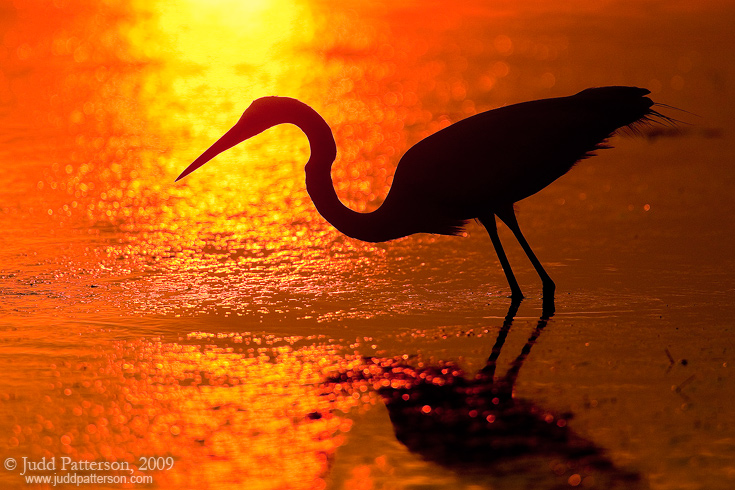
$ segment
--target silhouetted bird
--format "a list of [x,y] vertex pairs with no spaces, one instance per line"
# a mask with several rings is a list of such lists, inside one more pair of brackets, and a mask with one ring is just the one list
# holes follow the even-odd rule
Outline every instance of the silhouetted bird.
[[231,129],[180,174],[178,181],[220,153],[278,124],[289,123],[297,126],[308,136],[312,154],[305,167],[307,190],[320,214],[339,231],[351,237],[370,242],[381,242],[417,233],[457,235],[469,220],[478,219],[488,231],[510,286],[513,299],[520,299],[523,295],[498,238],[495,216],[499,217],[513,232],[542,280],[544,297],[553,297],[555,286],[521,233],[512,207],[515,203],[539,191],[567,172],[579,160],[591,156],[593,151],[606,147],[604,142],[619,129],[661,115],[654,111],[646,89],[631,87],[604,87],[587,89],[573,96],[538,100],[503,107],[478,114],[455,123],[421,141],[407,151],[397,166],[391,188],[383,204],[374,212],[362,213],[351,210],[341,203],[334,189],[330,172],[337,150],[332,132],[325,120],[313,109],[296,99],[281,97],[266,97],[255,100]]

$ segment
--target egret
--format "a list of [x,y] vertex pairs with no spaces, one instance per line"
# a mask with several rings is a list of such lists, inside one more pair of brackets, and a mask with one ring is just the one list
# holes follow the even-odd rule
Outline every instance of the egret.
[[500,241],[496,224],[496,216],[511,230],[541,279],[544,298],[553,300],[555,285],[539,261],[521,232],[514,211],[515,203],[538,192],[566,173],[579,161],[592,155],[595,150],[608,148],[605,141],[620,129],[663,116],[653,110],[648,90],[635,87],[612,86],[587,89],[571,96],[536,100],[502,107],[477,114],[455,123],[420,141],[406,152],[397,165],[390,190],[381,206],[372,212],[362,213],[350,209],[341,203],[333,186],[331,168],[337,154],[335,139],[326,121],[313,109],[301,101],[286,97],[263,97],[252,102],[235,125],[183,171],[176,180],[180,180],[222,152],[276,125],[290,123],[301,129],[309,140],[311,155],[305,166],[306,189],[320,215],[346,236],[369,242],[383,242],[417,233],[458,235],[469,221],[477,219],[488,232],[510,287],[512,300],[520,300],[523,296]]

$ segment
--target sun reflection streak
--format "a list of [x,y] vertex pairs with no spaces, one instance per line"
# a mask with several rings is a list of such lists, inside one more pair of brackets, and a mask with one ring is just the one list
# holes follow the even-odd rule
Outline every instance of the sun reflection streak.
[[334,451],[342,444],[353,423],[345,415],[355,407],[365,407],[377,402],[374,394],[355,395],[347,386],[325,392],[324,381],[330,373],[352,369],[362,360],[353,355],[345,355],[342,347],[316,337],[283,337],[255,335],[249,332],[212,333],[197,331],[175,342],[156,339],[113,343],[113,350],[101,358],[80,358],[50,365],[39,381],[45,402],[26,413],[11,414],[12,435],[3,442],[12,448],[21,448],[30,457],[65,455],[77,460],[127,461],[136,469],[141,455],[173,456],[176,470],[153,473],[158,488],[197,486],[201,488],[226,488],[247,484],[253,488],[322,489]]
[[403,19],[400,31],[391,25],[391,15],[368,10],[369,19],[360,19],[354,12],[275,0],[266,2],[186,2],[175,5],[139,2],[118,16],[126,20],[102,36],[109,42],[96,44],[70,32],[53,35],[52,51],[89,67],[84,76],[75,71],[64,79],[65,90],[52,97],[54,109],[49,117],[66,126],[75,145],[71,151],[57,151],[53,163],[36,185],[44,200],[48,219],[61,227],[71,225],[99,237],[120,233],[90,258],[121,274],[144,274],[146,281],[121,284],[129,292],[115,301],[146,311],[216,310],[216,304],[240,314],[271,310],[278,293],[319,295],[328,284],[325,277],[340,276],[330,287],[337,294],[350,289],[353,275],[379,286],[387,273],[385,247],[354,243],[342,237],[317,214],[303,186],[303,163],[308,159],[308,141],[293,127],[278,127],[218,158],[216,163],[186,182],[173,185],[169,178],[185,163],[235,121],[249,101],[262,95],[281,94],[303,99],[323,113],[334,130],[340,152],[332,174],[339,197],[354,209],[365,211],[378,207],[387,193],[398,158],[413,142],[477,111],[505,102],[503,87],[517,80],[520,57],[552,59],[566,50],[564,37],[538,40],[500,33],[480,37],[474,25],[452,42],[427,38],[418,20]]

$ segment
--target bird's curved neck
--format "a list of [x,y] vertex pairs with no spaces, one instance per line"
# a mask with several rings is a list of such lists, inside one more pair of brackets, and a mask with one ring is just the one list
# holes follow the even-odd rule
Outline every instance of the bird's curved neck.
[[362,213],[351,210],[340,201],[334,188],[331,176],[331,167],[336,158],[337,151],[333,133],[324,119],[310,107],[294,99],[288,99],[287,104],[292,105],[285,113],[290,115],[288,120],[283,122],[294,124],[302,130],[309,139],[311,154],[305,168],[307,191],[319,213],[338,230],[347,236],[369,242],[379,242],[396,238],[406,235],[395,231],[389,215],[384,207],[370,213]]

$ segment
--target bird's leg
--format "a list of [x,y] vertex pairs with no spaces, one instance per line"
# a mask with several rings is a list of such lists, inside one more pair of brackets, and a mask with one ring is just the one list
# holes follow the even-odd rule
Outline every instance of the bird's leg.
[[495,213],[506,225],[513,233],[542,280],[543,292],[544,297],[548,297],[553,299],[555,289],[555,285],[553,281],[544,269],[540,262],[537,258],[523,235],[520,229],[512,206]]
[[511,298],[515,300],[519,300],[523,298],[523,294],[513,273],[510,264],[504,251],[498,235],[495,215],[489,215],[491,216],[477,218],[486,229],[490,237],[508,282],[511,289]]

